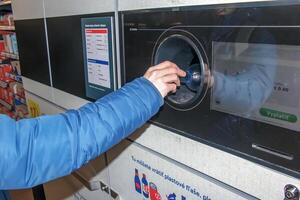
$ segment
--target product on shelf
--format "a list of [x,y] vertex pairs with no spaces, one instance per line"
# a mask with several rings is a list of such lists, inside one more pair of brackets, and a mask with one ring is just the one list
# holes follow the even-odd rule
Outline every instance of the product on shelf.
[[3,33],[2,36],[3,40],[0,40],[0,51],[2,52],[18,55],[18,52],[17,41],[15,33],[11,33],[7,32],[8,33]]
[[5,78],[7,73],[9,73],[13,72],[13,66],[8,64],[3,64],[1,65],[0,66],[0,78]]
[[23,86],[21,82],[20,73],[20,66],[19,61],[11,61],[10,64],[0,64],[0,113],[9,115],[9,116],[14,118],[16,119],[20,119],[26,117],[28,114],[25,97],[25,92]]
[[21,74],[20,62],[18,61],[12,61],[10,62],[12,67],[16,70],[16,74],[18,75],[22,75]]
[[14,24],[13,15],[11,13],[8,13],[0,15],[0,26],[14,26]]
[[[5,114],[17,120],[28,116],[28,110],[26,105],[25,94],[24,89],[22,83],[20,67],[18,52],[17,41],[16,35],[14,31],[14,23],[13,16],[11,10],[5,9],[0,15],[0,114]],[[9,4],[11,0],[0,0],[0,3],[4,4],[5,3]]]

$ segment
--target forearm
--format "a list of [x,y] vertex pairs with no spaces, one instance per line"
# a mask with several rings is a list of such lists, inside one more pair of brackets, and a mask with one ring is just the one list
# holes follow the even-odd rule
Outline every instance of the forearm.
[[89,104],[77,110],[68,111],[68,113],[50,116],[44,116],[39,118],[22,120],[17,123],[10,119],[6,118],[0,122],[1,126],[0,143],[0,154],[1,158],[0,169],[0,189],[6,189],[30,187],[68,174],[102,153],[131,133],[145,122],[158,111],[163,102],[161,95],[151,83],[144,79],[138,79],[119,90],[99,100],[93,104]]
[[[69,111],[66,115],[71,127],[75,129],[82,127],[81,130],[77,130],[76,132],[82,133],[81,138],[85,140],[91,139],[89,135],[85,134],[85,132],[89,132],[95,134],[90,142],[95,142],[95,144],[84,144],[85,150],[90,157],[86,158],[86,155],[79,158],[77,167],[104,152],[141,126],[155,114],[163,103],[163,99],[155,87],[146,79],[142,78],[120,89],[118,92],[108,95],[92,104],[88,104],[77,111]],[[83,124],[83,121],[76,121],[85,118],[87,124]],[[98,148],[91,148],[95,146]]]

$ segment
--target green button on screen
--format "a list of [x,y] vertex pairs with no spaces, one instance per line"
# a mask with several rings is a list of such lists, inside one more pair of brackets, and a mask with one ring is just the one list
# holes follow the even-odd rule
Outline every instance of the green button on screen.
[[296,116],[292,114],[283,112],[270,109],[266,108],[261,108],[260,110],[260,114],[263,116],[270,118],[276,119],[289,122],[292,123],[298,122],[297,121],[297,116]]

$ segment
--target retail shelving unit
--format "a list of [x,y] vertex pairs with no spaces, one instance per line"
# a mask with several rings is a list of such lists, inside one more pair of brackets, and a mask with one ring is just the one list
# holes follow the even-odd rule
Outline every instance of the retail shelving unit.
[[[0,1],[0,114],[5,114],[17,120],[28,116],[28,112],[26,104],[25,95],[20,72],[20,67],[18,51],[15,29],[11,5],[11,1],[4,0]],[[8,200],[10,199],[8,191],[0,191],[0,200]]]
[[23,86],[20,72],[20,68],[18,50],[16,37],[14,23],[11,6],[11,1],[0,1],[0,114],[6,114],[15,119],[19,119],[27,116],[28,114]]

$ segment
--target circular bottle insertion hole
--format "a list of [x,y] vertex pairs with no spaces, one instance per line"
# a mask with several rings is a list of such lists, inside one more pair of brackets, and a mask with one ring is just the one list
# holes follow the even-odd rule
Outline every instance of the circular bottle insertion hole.
[[201,54],[205,54],[201,46],[198,41],[193,38],[192,36],[180,34],[172,34],[170,35],[166,34],[165,37],[160,37],[157,43],[156,47],[154,51],[154,55],[153,64],[155,65],[167,60],[175,63],[179,67],[187,73],[187,77],[181,78],[181,85],[174,94],[169,94],[166,98],[166,103],[175,109],[184,111],[192,109],[200,103],[205,95],[208,87],[207,86],[205,78],[205,74],[207,67]]

